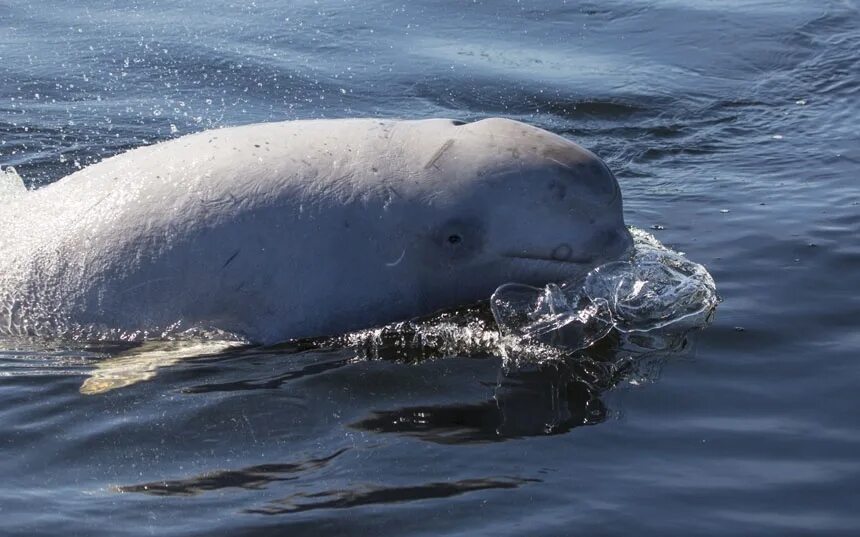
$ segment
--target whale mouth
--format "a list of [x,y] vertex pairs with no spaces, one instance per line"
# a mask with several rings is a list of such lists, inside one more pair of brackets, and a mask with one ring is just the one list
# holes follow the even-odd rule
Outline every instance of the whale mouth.
[[562,258],[558,257],[533,255],[525,254],[514,253],[510,254],[504,254],[503,257],[509,258],[556,263],[563,264],[567,264],[584,265],[593,263],[596,258],[591,256],[589,257],[577,257],[569,256]]

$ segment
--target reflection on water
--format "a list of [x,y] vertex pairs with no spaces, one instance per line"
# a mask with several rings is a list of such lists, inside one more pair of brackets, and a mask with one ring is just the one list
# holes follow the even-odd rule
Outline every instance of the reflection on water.
[[114,488],[118,492],[127,492],[142,493],[160,496],[188,496],[231,488],[254,489],[261,489],[274,482],[287,481],[298,479],[298,474],[310,472],[324,468],[328,463],[348,450],[340,449],[329,456],[292,463],[279,463],[257,465],[236,470],[226,470],[216,471],[184,479],[169,480],[132,485],[121,486]]
[[[272,501],[264,505],[243,510],[250,514],[279,515],[319,509],[336,509],[378,504],[389,504],[455,496],[471,492],[490,489],[513,489],[529,483],[540,483],[539,479],[518,478],[505,476],[494,478],[475,478],[444,482],[435,482],[403,486],[359,485],[353,488],[294,493],[284,498]],[[341,449],[326,457],[292,463],[266,464],[235,470],[216,471],[184,479],[169,480],[115,487],[116,492],[129,493],[139,493],[157,496],[190,496],[232,488],[259,490],[278,482],[295,481],[305,474],[322,469],[348,449]]]
[[[384,435],[393,433],[441,445],[465,445],[562,434],[578,426],[599,424],[613,414],[601,398],[606,391],[623,382],[638,384],[655,380],[663,363],[669,358],[690,354],[692,333],[613,333],[586,350],[575,351],[549,362],[499,369],[498,379],[487,399],[454,404],[414,405],[377,411],[348,425],[355,430]],[[374,338],[335,339],[291,342],[266,351],[256,348],[241,350],[222,361],[260,359],[287,364],[282,359],[309,353],[315,361],[310,364],[260,377],[261,364],[247,370],[252,378],[233,378],[228,382],[219,381],[180,388],[183,394],[198,394],[276,389],[289,382],[309,379],[354,364],[377,361],[417,364],[443,359],[451,342],[441,339],[424,339],[417,334],[456,333],[457,329],[474,331],[476,320],[491,317],[487,304],[446,312],[400,325],[397,330],[377,332]],[[295,493],[283,499],[245,510],[253,514],[284,514],[323,508],[340,508],[452,496],[478,490],[516,488],[535,479],[495,478],[404,486],[363,485],[356,488]],[[305,475],[322,469],[349,450],[345,447],[328,455],[297,462],[260,464],[237,469],[220,469],[185,478],[173,478],[116,487],[117,492],[130,492],[161,496],[187,496],[231,488],[262,489],[273,483],[298,480]],[[461,337],[460,356],[485,357],[481,345],[468,348]],[[316,361],[333,352],[338,359]]]
[[226,392],[248,390],[275,389],[290,381],[319,374],[348,365],[352,361],[348,359],[335,359],[333,360],[324,360],[304,366],[299,369],[272,376],[242,379],[194,385],[181,389],[185,393],[191,394],[195,393]]
[[671,356],[690,355],[692,333],[663,333],[657,334],[615,334],[589,348],[549,362],[503,368],[490,399],[476,403],[416,406],[387,410],[376,410],[370,416],[352,424],[353,428],[380,433],[399,433],[442,444],[459,444],[479,442],[495,442],[518,437],[562,434],[578,426],[602,423],[611,413],[600,397],[605,391],[625,381],[638,384],[655,380],[662,364]]
[[564,433],[577,426],[599,423],[606,419],[607,410],[597,394],[585,384],[572,378],[557,378],[550,367],[542,367],[532,375],[520,374],[508,377],[496,388],[496,397],[482,403],[409,407],[373,412],[372,416],[351,425],[357,429],[373,432],[404,434],[428,441],[443,444],[461,444],[502,441],[513,438]]
[[424,484],[398,487],[368,486],[347,490],[331,490],[309,493],[297,493],[259,508],[249,509],[245,512],[269,515],[280,515],[320,509],[340,509],[379,504],[388,504],[433,499],[447,498],[470,492],[492,489],[514,489],[529,483],[540,483],[539,479],[529,479],[503,477],[499,478],[489,478],[471,479],[448,482],[435,482]]

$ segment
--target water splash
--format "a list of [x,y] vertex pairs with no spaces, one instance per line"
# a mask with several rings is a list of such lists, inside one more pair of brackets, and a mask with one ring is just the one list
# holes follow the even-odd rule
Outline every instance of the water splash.
[[22,195],[26,194],[27,190],[21,177],[13,167],[10,166],[0,169],[0,203],[14,199]]
[[686,331],[707,324],[719,300],[713,278],[703,266],[689,260],[682,254],[665,247],[651,234],[631,227],[635,248],[628,259],[612,262],[596,267],[583,278],[560,285],[552,284],[539,288],[518,284],[506,284],[497,289],[491,299],[491,309],[504,341],[514,340],[518,345],[505,347],[506,355],[519,355],[519,349],[532,343],[563,347],[569,352],[588,348],[614,330],[624,334],[644,333],[670,328],[675,331]]

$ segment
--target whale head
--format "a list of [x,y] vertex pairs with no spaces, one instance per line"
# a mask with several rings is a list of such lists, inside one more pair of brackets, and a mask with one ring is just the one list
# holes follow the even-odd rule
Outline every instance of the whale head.
[[437,151],[445,150],[441,156],[432,153],[436,173],[425,175],[417,188],[402,188],[406,195],[396,232],[386,235],[397,245],[390,250],[392,259],[382,268],[394,279],[408,284],[406,292],[415,294],[414,310],[424,312],[488,298],[499,285],[512,282],[537,286],[579,278],[597,265],[620,258],[631,250],[633,240],[624,222],[621,195],[616,178],[600,158],[580,146],[552,133],[511,120],[490,119],[454,127],[456,134],[442,142]]
[[[255,311],[240,313],[239,331],[256,341],[271,342],[288,338],[337,334],[429,314],[435,311],[488,299],[499,286],[512,282],[536,286],[575,279],[601,264],[622,257],[632,248],[632,238],[624,223],[621,193],[614,175],[597,156],[563,137],[516,121],[494,118],[465,124],[444,119],[343,124],[337,139],[327,145],[348,156],[335,163],[327,152],[312,181],[302,181],[299,193],[288,189],[282,194],[286,208],[271,212],[264,226],[258,214],[252,219],[255,236],[269,241],[254,266],[238,270],[246,257],[240,256],[229,267],[242,278],[230,282],[226,289],[241,289],[242,297],[228,290],[226,306],[247,305]],[[309,153],[319,145],[315,128],[329,136],[331,123],[306,124],[303,134]],[[247,285],[249,272],[259,284]],[[312,304],[299,310],[295,304]]]

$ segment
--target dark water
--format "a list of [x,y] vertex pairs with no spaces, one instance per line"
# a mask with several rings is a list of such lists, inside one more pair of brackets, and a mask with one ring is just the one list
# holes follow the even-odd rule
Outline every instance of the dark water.
[[84,165],[131,147],[211,127],[292,118],[358,116],[479,118],[498,114],[530,122],[576,140],[606,158],[622,184],[627,222],[654,231],[658,238],[710,268],[723,299],[712,326],[661,353],[635,357],[610,340],[591,350],[593,361],[504,373],[498,356],[446,357],[410,365],[390,360],[351,363],[351,350],[247,349],[168,368],[151,381],[99,396],[82,396],[77,389],[93,362],[74,350],[0,352],[0,535],[176,535],[351,534],[444,535],[857,535],[860,531],[860,391],[860,176],[860,4],[852,0],[828,2],[582,2],[192,1],[0,1],[0,165],[14,165],[32,187],[50,182]]

